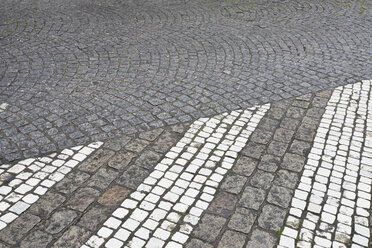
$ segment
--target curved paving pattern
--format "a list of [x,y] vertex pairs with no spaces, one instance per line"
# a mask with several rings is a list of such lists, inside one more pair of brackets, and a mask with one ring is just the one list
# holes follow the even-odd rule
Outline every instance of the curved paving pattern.
[[7,104],[7,109],[0,111],[0,160],[4,162],[30,157],[97,140],[103,140],[122,134],[134,133],[172,124],[187,122],[198,118],[286,98],[371,77],[372,46],[371,42],[372,10],[370,1],[301,1],[195,1],[111,1],[102,1],[3,1],[0,10],[0,104]]
[[344,247],[370,247],[372,243],[371,234],[371,189],[372,177],[371,112],[372,80],[365,80],[359,83],[346,85],[246,109],[223,113],[209,118],[201,118],[188,125],[173,125],[131,135],[126,135],[109,140],[64,150],[60,153],[0,166],[0,247],[7,247],[167,247],[203,248]]

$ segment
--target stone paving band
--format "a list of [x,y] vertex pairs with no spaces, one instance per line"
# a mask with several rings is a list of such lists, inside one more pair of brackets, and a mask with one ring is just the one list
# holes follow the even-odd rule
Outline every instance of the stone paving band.
[[372,94],[371,90],[372,81],[367,80],[359,83],[336,88],[333,93],[328,103],[320,124],[302,176],[294,195],[288,217],[280,239],[280,247],[350,247],[369,247],[370,231],[371,199],[372,171]]
[[64,150],[60,153],[21,161],[13,165],[7,164],[1,165],[1,193],[0,240],[12,247],[68,247],[219,247],[318,247],[369,247],[371,243],[370,234],[372,165],[371,79],[361,82],[270,104],[199,119],[188,126],[185,132],[181,126],[174,126],[169,131],[155,130],[132,137],[122,137],[103,144],[99,142]]
[[182,139],[167,153],[165,157],[130,197],[124,201],[121,205],[104,224],[97,234],[91,237],[83,247],[100,247],[104,242],[106,247],[166,247],[171,248],[182,247],[188,239],[188,235],[192,232],[193,226],[197,225],[200,217],[213,199],[219,185],[227,171],[231,169],[238,154],[244,147],[250,136],[269,106],[264,105],[257,108],[251,108],[244,111],[234,111],[229,114],[224,114],[208,119],[201,119],[193,123]]
[[0,158],[2,163],[40,156],[78,145],[84,145],[98,140],[102,141],[122,135],[136,133],[176,124],[190,122],[199,118],[289,98],[324,89],[371,78],[372,43],[371,39],[372,3],[368,0],[284,0],[236,1],[192,0],[188,1],[178,0],[97,0],[93,2],[86,0],[45,1],[1,0],[0,11]]

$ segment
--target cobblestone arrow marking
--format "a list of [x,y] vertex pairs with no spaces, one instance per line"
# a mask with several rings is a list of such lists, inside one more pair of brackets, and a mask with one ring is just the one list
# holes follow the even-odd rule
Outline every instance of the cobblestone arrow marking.
[[63,179],[71,170],[86,158],[90,154],[103,144],[100,142],[95,142],[85,146],[79,146],[64,150],[59,154],[54,153],[48,156],[37,158],[31,158],[21,161],[14,165],[6,164],[0,165],[0,230],[4,228],[21,214],[25,211],[52,187],[56,183]]
[[242,111],[236,111],[219,115],[209,119],[205,117],[194,122],[181,140],[168,152],[163,160],[158,164],[150,175],[121,205],[104,224],[102,228],[85,243],[84,247],[99,247],[103,244],[107,247],[170,247],[174,248],[182,247],[205,209],[213,199],[217,189],[224,176],[232,166],[238,154],[244,147],[248,139],[269,107],[269,103],[259,107],[255,107]]
[[370,237],[369,220],[371,208],[372,160],[372,121],[371,80],[366,80],[359,83],[336,88],[331,96],[320,124],[300,182],[292,200],[292,206],[281,237],[279,247],[350,247],[368,247]]

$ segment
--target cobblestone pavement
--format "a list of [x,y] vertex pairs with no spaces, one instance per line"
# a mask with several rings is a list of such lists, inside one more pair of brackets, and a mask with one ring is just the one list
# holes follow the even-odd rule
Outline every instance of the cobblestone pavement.
[[320,90],[372,78],[372,5],[371,1],[323,0],[243,1],[182,0],[89,1],[80,0],[52,1],[34,1],[2,0],[0,11],[0,163],[19,161],[26,158],[41,157],[46,154],[79,145],[86,145],[97,140],[104,141],[117,137],[189,122],[202,117],[212,116],[228,111],[247,108]]
[[0,168],[0,247],[80,247],[84,248],[111,247],[223,248],[312,247],[372,247],[371,235],[372,135],[372,79],[360,82],[248,108],[197,119],[191,123],[179,124],[115,138],[69,149],[41,157],[22,160],[17,163],[3,164]]

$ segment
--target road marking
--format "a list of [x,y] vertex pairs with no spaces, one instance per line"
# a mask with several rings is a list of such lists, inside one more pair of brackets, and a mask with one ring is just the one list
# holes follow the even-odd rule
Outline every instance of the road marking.
[[302,177],[293,197],[289,214],[280,239],[279,247],[315,247],[337,247],[368,247],[370,236],[369,221],[371,202],[372,168],[372,93],[370,92],[372,80],[368,80],[358,83],[336,88],[333,93],[328,103],[317,131],[313,146],[307,160]]
[[0,230],[4,228],[21,214],[25,211],[52,187],[56,183],[63,179],[72,169],[87,158],[87,156],[101,146],[103,142],[95,142],[85,146],[79,146],[69,149],[65,149],[59,154],[54,153],[44,157],[26,159],[21,161],[14,165],[6,164],[0,165]]
[[211,118],[203,118],[194,122],[184,136],[165,156],[163,160],[156,165],[155,169],[133,193],[113,213],[111,217],[107,219],[102,228],[81,247],[99,247],[103,244],[107,247],[169,247],[175,248],[184,246],[191,232],[202,214],[206,210],[213,199],[217,189],[224,176],[232,167],[239,153],[245,146],[250,136],[271,105],[267,104],[261,106],[219,115]]

